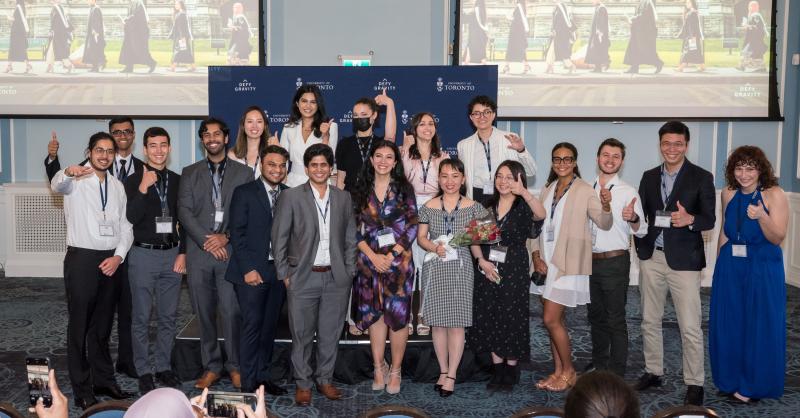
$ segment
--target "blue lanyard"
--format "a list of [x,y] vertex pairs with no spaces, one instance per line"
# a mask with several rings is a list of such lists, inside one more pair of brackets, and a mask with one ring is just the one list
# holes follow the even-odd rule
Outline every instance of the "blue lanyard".
[[[737,228],[737,233],[736,242],[743,242],[741,239],[741,229],[743,225],[746,211],[742,209],[742,199],[738,199],[737,222],[736,220]],[[753,202],[758,202],[757,196],[759,196],[760,192],[760,186],[751,194],[749,204],[753,204]],[[740,189],[739,193],[745,196]]]
[[219,176],[219,182],[214,182],[214,167],[213,163],[209,159],[207,162],[211,176],[212,184],[212,199],[216,209],[220,209],[222,206],[220,197],[221,193],[221,189],[224,177],[225,167],[224,162],[227,160],[223,159],[220,163],[216,163],[219,171],[218,178]]
[[554,217],[555,209],[559,202],[564,197],[571,187],[577,176],[573,176],[573,177],[560,197],[557,197],[558,184],[556,182],[556,187],[554,188],[553,195],[553,199],[551,204],[550,219],[551,223]]
[[427,185],[427,180],[430,167],[432,163],[432,152],[429,156],[427,163],[427,167],[422,160],[420,160],[420,164],[422,169],[423,177],[422,175],[423,184],[423,188],[424,190]]
[[162,216],[167,217],[169,212],[167,198],[168,200],[168,181],[169,177],[168,172],[163,178],[162,187],[159,187],[158,182],[156,183],[155,188],[160,201],[161,208],[162,212]]
[[[598,183],[596,180],[593,185],[593,189],[596,189]],[[615,185],[611,185],[608,189],[610,191],[612,190]]]
[[[330,204],[330,194],[328,197],[325,204],[325,208],[324,213],[317,200],[316,196],[313,195],[313,190],[312,192],[312,196],[314,199],[315,204],[319,212],[323,219],[323,223],[327,226],[327,217],[328,211]],[[330,191],[327,192],[330,193]]]
[[[105,210],[107,205],[108,199],[108,173],[106,173],[106,177],[104,177],[104,181],[102,183],[98,178],[99,184],[99,189],[102,211],[105,218]],[[105,182],[105,193],[103,186]]]
[[444,218],[446,231],[446,234],[449,235],[451,234],[455,221],[455,213],[459,210],[460,206],[463,196],[460,195],[456,205],[452,212],[450,212],[449,217],[444,204],[443,196],[440,196],[442,210],[445,214]]
[[[388,201],[389,193],[391,188],[391,184],[390,183],[387,187],[383,201],[376,202],[379,204],[379,209],[378,218],[382,220],[385,214],[385,208]],[[377,193],[375,197],[377,201]]]
[[484,150],[487,162],[487,165],[489,173],[490,180],[491,182],[491,174],[492,170],[491,163],[491,152],[489,140],[485,143],[479,139],[479,140]]
[[672,188],[669,193],[667,193],[666,186],[666,171],[664,168],[664,164],[662,164],[661,169],[661,181],[662,197],[662,201],[664,205],[664,211],[668,208],[674,193],[675,186],[677,183],[686,165],[686,161],[685,160],[675,177]]

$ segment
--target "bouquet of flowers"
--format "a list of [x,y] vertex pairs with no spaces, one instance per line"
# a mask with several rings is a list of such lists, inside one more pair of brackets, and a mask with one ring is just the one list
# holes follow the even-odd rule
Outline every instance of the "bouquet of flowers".
[[492,215],[490,214],[478,219],[474,219],[467,224],[464,230],[454,235],[448,244],[453,247],[463,247],[471,245],[493,244],[499,242],[501,238],[500,231]]

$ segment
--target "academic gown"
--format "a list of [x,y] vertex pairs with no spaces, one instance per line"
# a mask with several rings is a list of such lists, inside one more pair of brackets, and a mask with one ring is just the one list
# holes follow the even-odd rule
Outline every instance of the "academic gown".
[[629,65],[638,65],[642,64],[655,65],[660,65],[663,61],[659,58],[656,46],[657,32],[655,6],[652,0],[642,0],[637,8],[636,15],[632,18],[630,39],[626,51],[624,59],[624,64]]
[[96,5],[91,8],[89,13],[83,59],[82,60],[84,64],[88,64],[100,66],[106,64],[106,57],[104,51],[106,44],[104,34],[103,16],[100,8]]
[[609,64],[610,60],[608,51],[610,46],[608,13],[606,7],[602,4],[595,8],[590,32],[585,60],[585,64],[604,65]]
[[128,17],[124,25],[124,37],[119,59],[119,63],[127,66],[131,66],[135,64],[144,64],[151,65],[154,61],[149,50],[149,36],[150,34],[145,7],[140,0],[136,0],[130,7]]

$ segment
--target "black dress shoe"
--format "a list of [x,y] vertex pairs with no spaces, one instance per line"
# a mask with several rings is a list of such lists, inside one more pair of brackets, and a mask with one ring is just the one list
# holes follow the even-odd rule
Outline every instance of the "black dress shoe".
[[93,396],[89,396],[91,397],[76,397],[75,400],[75,405],[84,410],[85,410],[98,403],[98,400]]
[[166,371],[158,372],[154,375],[160,384],[161,383],[162,385],[174,388],[179,388],[182,384],[182,382],[172,370],[164,370]]
[[505,374],[506,363],[497,363],[493,364],[492,376],[486,386],[487,390],[497,390],[499,385]]
[[153,375],[149,373],[139,376],[138,381],[139,393],[141,397],[150,391],[155,390],[155,383],[154,385]]
[[651,387],[659,387],[663,384],[661,376],[657,376],[653,374],[647,372],[641,376],[638,381],[634,386],[634,389],[638,391],[643,391]]
[[[442,387],[439,391],[440,397],[446,398],[454,394],[454,390],[447,390]],[[446,379],[449,379],[454,381],[455,383],[455,378],[454,378],[447,376]]]
[[265,392],[271,395],[276,396],[280,396],[288,394],[288,391],[284,388],[270,381],[265,381],[260,383],[260,385],[263,385],[265,389]]
[[691,405],[702,406],[704,398],[704,390],[702,386],[692,385],[687,385],[687,390],[684,401],[684,405]]
[[127,399],[135,396],[135,394],[121,390],[117,384],[114,384],[110,386],[100,387],[94,387],[94,394],[100,396],[108,396],[114,399],[120,400],[121,399]]

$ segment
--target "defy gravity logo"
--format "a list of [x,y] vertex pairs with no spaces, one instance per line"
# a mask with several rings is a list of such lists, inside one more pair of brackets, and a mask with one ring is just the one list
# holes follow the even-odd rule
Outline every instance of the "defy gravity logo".
[[436,88],[437,92],[450,91],[475,91],[475,87],[471,81],[444,81],[442,77],[438,77],[436,83]]
[[339,118],[339,123],[352,123],[352,119],[353,115],[352,114],[352,110],[349,110],[349,111],[344,114],[343,114],[341,118]]
[[254,85],[246,79],[242,79],[234,89],[235,92],[255,92],[256,90],[256,86]]
[[387,92],[396,90],[396,86],[390,81],[385,78],[384,78],[378,82],[374,87],[373,85],[373,90],[375,91],[382,92],[385,88]]

